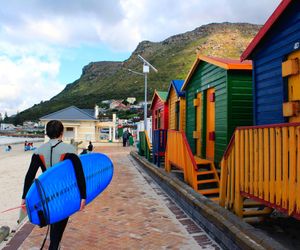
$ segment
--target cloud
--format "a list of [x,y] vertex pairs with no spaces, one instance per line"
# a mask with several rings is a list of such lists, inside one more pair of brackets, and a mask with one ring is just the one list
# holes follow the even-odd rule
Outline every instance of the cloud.
[[133,50],[140,40],[148,40],[159,41],[177,33],[188,31],[206,23],[227,21],[238,22],[249,22],[262,24],[281,0],[262,0],[258,2],[251,0],[213,0],[207,1],[191,0],[187,1],[173,0],[162,0],[158,1],[148,0],[112,0],[108,1],[88,0],[66,1],[34,0],[24,1],[12,0],[8,3],[1,6],[0,15],[0,36],[7,40],[31,43],[32,39],[45,43],[61,46],[77,46],[83,44],[91,44],[104,43],[118,50]]
[[[46,53],[37,55],[37,51],[33,52],[25,48],[15,48],[15,52],[11,45],[6,48],[4,44],[0,44],[0,50],[3,51],[0,57],[0,114],[6,112],[10,115],[23,110],[32,106],[33,104],[38,103],[42,100],[48,99],[63,89],[63,85],[56,80],[59,72],[60,64],[55,55],[49,56],[51,53]],[[16,51],[22,52],[17,55]],[[47,50],[44,47],[44,52]]]

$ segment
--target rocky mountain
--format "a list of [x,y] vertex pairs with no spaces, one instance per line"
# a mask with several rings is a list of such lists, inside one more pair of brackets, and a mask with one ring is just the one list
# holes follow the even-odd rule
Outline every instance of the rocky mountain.
[[148,80],[148,87],[149,99],[155,89],[163,90],[167,90],[169,84],[171,79],[184,79],[193,63],[197,52],[208,55],[226,58],[238,58],[258,31],[261,26],[244,23],[213,23],[196,28],[192,31],[172,36],[161,42],[142,41],[133,52],[129,58],[123,62],[92,62],[83,68],[81,77],[77,80],[67,85],[63,91],[49,100],[36,105],[19,113],[15,118],[19,121],[37,119],[44,115],[69,106],[74,105],[80,108],[92,108],[96,104],[100,104],[101,100],[114,99],[120,99],[132,96],[137,97],[138,100],[142,100],[144,92],[144,77],[130,73],[127,69],[131,69],[142,73],[142,65],[136,56],[140,54],[158,69],[158,73],[150,72]]

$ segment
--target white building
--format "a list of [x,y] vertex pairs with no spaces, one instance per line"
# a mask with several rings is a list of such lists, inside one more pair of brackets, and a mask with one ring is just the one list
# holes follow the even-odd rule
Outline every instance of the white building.
[[134,97],[129,97],[125,100],[130,104],[134,104],[136,100],[136,98]]
[[[80,109],[74,106],[69,107],[47,115],[40,118],[44,125],[51,120],[59,120],[63,123],[64,127],[64,140],[69,141],[73,140],[77,142],[83,141],[83,145],[87,145],[89,141],[95,142],[108,141],[112,142],[116,142],[116,131],[117,127],[116,116],[114,113],[112,121],[106,122],[100,122],[98,118],[96,118],[98,115],[98,106],[96,105],[94,110],[92,109]],[[102,131],[106,129],[108,130],[108,136],[103,139],[101,130]]]
[[3,123],[1,123],[0,126],[0,130],[6,130],[9,131],[17,129],[16,128],[13,124]]
[[[147,118],[147,132],[150,140],[152,143],[152,117],[148,117],[150,118]],[[137,140],[139,140],[139,133],[140,131],[144,131],[144,120],[140,121],[135,123],[137,127]]]

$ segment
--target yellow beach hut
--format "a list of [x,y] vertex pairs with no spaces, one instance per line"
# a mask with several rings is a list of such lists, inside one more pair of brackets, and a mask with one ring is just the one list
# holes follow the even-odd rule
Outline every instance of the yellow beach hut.
[[186,111],[185,92],[181,91],[182,85],[183,87],[184,80],[172,80],[169,87],[168,92],[167,99],[169,111],[169,129],[180,131],[185,131],[185,115]]

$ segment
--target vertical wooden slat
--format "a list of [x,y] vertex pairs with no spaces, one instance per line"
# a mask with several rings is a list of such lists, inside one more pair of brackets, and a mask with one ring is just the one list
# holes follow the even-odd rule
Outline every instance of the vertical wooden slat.
[[259,168],[258,174],[258,178],[259,182],[258,186],[259,190],[259,198],[263,199],[263,175],[264,171],[263,156],[264,158],[263,151],[264,146],[263,137],[263,129],[260,128],[258,131],[258,135],[259,137],[258,142],[259,140],[258,153],[258,158],[259,156],[258,163],[258,170]]
[[300,213],[300,181],[300,127],[297,127],[296,131],[297,137],[297,166],[296,170],[297,180],[296,192],[297,196],[297,201],[296,199],[297,206],[296,210],[299,215]]
[[295,127],[289,127],[289,170],[288,197],[288,202],[289,208],[288,212],[290,216],[294,211],[295,209],[295,203],[296,189],[295,191],[296,183],[296,142]]
[[239,130],[240,132],[240,155],[239,159],[240,173],[240,179],[239,177],[240,183],[240,191],[245,191],[245,168],[244,170],[245,164],[245,147],[244,134],[244,130]]
[[234,210],[237,215],[237,216],[241,217],[243,216],[242,211],[242,198],[240,192],[240,174],[241,170],[240,169],[241,167],[239,163],[240,163],[240,150],[239,152],[240,146],[240,132],[238,129],[235,134],[235,149],[236,147],[235,156],[235,167],[234,165],[235,171],[235,190],[234,195],[235,193],[234,202]]
[[231,177],[230,181],[231,183],[230,198],[231,198],[230,201],[230,208],[232,208],[234,203],[235,185],[235,175],[236,175],[234,166],[235,164],[235,146],[232,151],[231,158],[231,169],[230,167],[231,171]]
[[288,209],[287,204],[288,186],[288,170],[289,172],[288,165],[288,129],[287,127],[283,127],[282,130],[283,149],[282,157],[283,161],[282,170],[283,183],[282,198],[282,207]]
[[[245,130],[245,192],[249,193],[249,130]],[[252,162],[251,163],[252,165]]]
[[249,186],[249,190],[250,194],[254,195],[254,150],[253,152],[254,146],[253,131],[251,128],[249,131],[249,163],[250,161],[249,170],[249,181],[250,179]]
[[227,159],[223,158],[221,162],[221,173],[220,186],[219,201],[219,205],[224,207],[225,205],[225,201],[227,182],[227,177],[228,173],[227,168]]
[[229,208],[230,197],[231,183],[231,179],[230,181],[231,175],[231,156],[230,154],[227,160],[227,167],[228,175],[226,177],[227,180],[225,181],[227,182],[226,189],[226,191],[225,206],[228,210]]
[[282,195],[282,154],[282,142],[281,131],[280,127],[275,129],[276,133],[276,195],[275,193],[276,201],[276,205],[280,206],[281,205]]
[[263,146],[264,152],[263,150],[264,156],[263,155],[264,161],[264,169],[263,186],[264,190],[263,191],[264,195],[263,196],[265,201],[269,201],[269,182],[270,184],[269,175],[269,169],[270,165],[269,158],[269,150],[270,146],[269,139],[269,130],[268,128],[264,128],[263,130],[264,140]]
[[169,139],[170,140],[167,140],[166,148],[165,157],[165,170],[166,172],[170,172],[169,159],[169,154],[170,154],[169,150],[169,146],[171,139],[172,141],[171,135],[169,130],[167,133],[167,135]]
[[271,203],[275,203],[274,195],[275,195],[275,158],[275,133],[274,128],[270,128],[270,165],[270,201]]
[[253,138],[254,136],[254,195],[257,196],[258,196],[258,173],[259,161],[258,144],[258,133],[257,129],[254,129]]

